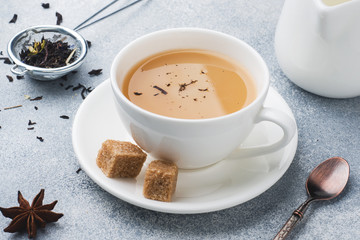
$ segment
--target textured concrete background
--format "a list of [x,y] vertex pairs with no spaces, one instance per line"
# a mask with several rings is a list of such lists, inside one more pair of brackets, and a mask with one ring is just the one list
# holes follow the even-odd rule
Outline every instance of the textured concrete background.
[[[85,63],[76,74],[69,76],[67,81],[41,82],[27,78],[9,83],[5,75],[11,75],[10,65],[0,63],[0,207],[9,207],[17,205],[17,190],[21,191],[26,199],[31,200],[42,188],[46,188],[44,203],[60,200],[54,210],[65,214],[56,224],[49,224],[47,228],[38,231],[38,239],[271,239],[291,214],[306,198],[305,181],[310,171],[321,161],[333,156],[343,156],[351,165],[351,175],[349,183],[342,195],[332,201],[314,203],[309,209],[304,220],[296,227],[290,239],[357,239],[360,235],[358,224],[360,213],[359,187],[360,165],[359,153],[360,139],[360,98],[341,100],[322,98],[304,91],[290,82],[280,69],[274,51],[273,42],[276,25],[284,0],[236,0],[203,0],[199,1],[185,0],[144,0],[146,1],[79,32],[93,43]],[[95,87],[108,78],[112,60],[118,51],[133,39],[150,32],[173,27],[202,27],[227,33],[246,41],[262,55],[268,65],[272,77],[271,84],[285,99],[293,111],[299,128],[299,145],[294,161],[287,172],[273,187],[253,200],[232,208],[212,213],[189,215],[178,215],[159,213],[134,206],[116,198],[100,188],[83,171],[76,173],[79,166],[72,147],[71,136],[72,119],[82,100],[79,92],[63,89],[68,85],[82,85]],[[15,33],[32,25],[56,23],[55,11],[63,15],[63,26],[73,28],[109,1],[84,0],[50,1],[50,9],[43,9],[40,1],[1,0],[0,13],[0,49],[6,57],[6,44]],[[26,239],[26,233],[11,234],[0,231],[0,239]],[[103,68],[103,73],[99,76],[91,77],[86,73],[95,68]],[[43,96],[43,100],[31,102],[25,99],[23,95]],[[0,216],[0,229],[4,228],[10,223],[10,219]],[[8,24],[14,13],[19,14],[16,24]],[[24,107],[10,110],[2,110],[6,107],[20,104]],[[32,131],[27,130],[29,120],[37,123]],[[120,0],[112,10],[130,1]],[[70,116],[69,120],[59,118],[60,114]],[[37,136],[41,136],[45,142],[38,141]]]

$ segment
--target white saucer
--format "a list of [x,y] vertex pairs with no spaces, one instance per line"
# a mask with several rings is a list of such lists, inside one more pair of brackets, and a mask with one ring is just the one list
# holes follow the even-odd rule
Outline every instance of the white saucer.
[[[258,158],[237,160],[224,160],[212,166],[198,170],[180,170],[175,194],[172,202],[168,203],[145,199],[142,194],[144,175],[147,165],[153,158],[149,155],[139,176],[135,179],[108,179],[96,165],[96,157],[103,141],[107,139],[122,140],[134,142],[123,126],[121,121],[116,112],[109,79],[92,91],[81,105],[76,114],[73,125],[72,134],[73,146],[81,167],[97,184],[110,193],[119,198],[132,204],[149,209],[162,212],[188,214],[209,212],[228,208],[245,202],[259,195],[268,189],[279,180],[291,164],[297,148],[298,134],[296,133],[289,145],[275,153],[269,154]],[[273,124],[264,122],[257,125],[244,144],[248,145],[271,142],[282,134],[280,128]],[[265,106],[277,108],[282,110],[293,116],[291,110],[283,99],[274,89],[270,88],[268,96],[265,102]]]

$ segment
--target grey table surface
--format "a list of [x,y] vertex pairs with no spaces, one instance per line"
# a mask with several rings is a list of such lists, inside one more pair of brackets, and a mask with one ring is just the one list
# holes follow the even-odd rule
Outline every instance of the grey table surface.
[[[349,182],[344,192],[336,199],[326,202],[318,202],[311,205],[305,217],[291,235],[291,239],[360,239],[359,221],[360,213],[360,161],[359,157],[360,135],[360,98],[344,99],[328,99],[311,94],[294,85],[283,73],[277,62],[273,46],[276,26],[284,0],[262,0],[203,0],[199,1],[185,0],[145,0],[145,1],[79,32],[93,44],[85,62],[76,74],[69,75],[66,81],[62,79],[50,82],[42,82],[27,78],[18,80],[10,71],[11,65],[0,63],[0,207],[16,207],[18,189],[30,202],[42,187],[46,189],[44,203],[59,201],[54,211],[64,213],[64,218],[38,231],[37,239],[271,239],[292,213],[306,198],[305,181],[311,170],[321,161],[334,156],[341,156],[349,161],[351,169]],[[135,38],[154,31],[175,27],[198,27],[216,30],[232,35],[247,42],[261,54],[268,65],[271,75],[271,86],[277,90],[287,102],[296,117],[299,134],[298,148],[291,166],[282,178],[263,194],[247,202],[225,210],[201,214],[183,215],[161,213],[134,206],[111,195],[90,179],[83,170],[77,173],[79,165],[72,146],[71,135],[72,121],[79,106],[83,102],[79,91],[65,90],[66,86],[80,83],[94,88],[109,77],[111,63],[118,51]],[[72,28],[110,1],[83,0],[49,1],[50,9],[43,9],[40,1],[1,0],[0,13],[0,50],[5,58],[7,44],[13,35],[25,28],[35,25],[56,23],[55,11],[63,15],[63,26]],[[27,239],[26,232],[12,234],[0,231],[0,239]],[[0,229],[4,228],[10,223],[10,219],[0,216]],[[88,71],[103,68],[102,75],[90,77]],[[41,101],[28,101],[23,96],[44,96]],[[120,0],[107,13],[130,1]],[[33,130],[27,130],[29,120],[36,122]],[[18,16],[16,23],[8,23],[15,12]],[[20,104],[21,108],[7,110],[3,108]],[[8,81],[6,74],[15,77],[13,82]],[[59,115],[68,115],[70,119],[60,119]],[[40,142],[36,136],[42,137],[44,141]]]

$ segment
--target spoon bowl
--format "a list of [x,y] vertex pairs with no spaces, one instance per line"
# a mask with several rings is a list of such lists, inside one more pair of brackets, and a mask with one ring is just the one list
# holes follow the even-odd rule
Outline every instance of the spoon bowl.
[[329,200],[339,195],[345,187],[347,183],[349,176],[349,166],[347,162],[343,159],[339,157],[334,157],[324,161],[320,164],[312,171],[307,180],[306,184],[306,188],[309,196],[317,200]]

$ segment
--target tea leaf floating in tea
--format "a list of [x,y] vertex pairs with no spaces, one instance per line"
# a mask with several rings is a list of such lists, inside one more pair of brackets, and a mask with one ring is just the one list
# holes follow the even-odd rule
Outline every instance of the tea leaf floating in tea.
[[200,91],[208,91],[208,88],[204,88],[206,89],[197,89]]
[[187,86],[188,86],[197,82],[197,80],[193,80],[189,83],[185,83],[178,85],[180,86],[179,91],[180,92],[185,90]]
[[168,92],[163,89],[155,85],[155,86],[152,87],[158,90],[163,94],[166,95],[167,93]]

